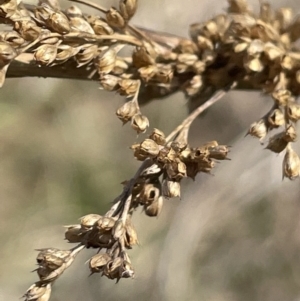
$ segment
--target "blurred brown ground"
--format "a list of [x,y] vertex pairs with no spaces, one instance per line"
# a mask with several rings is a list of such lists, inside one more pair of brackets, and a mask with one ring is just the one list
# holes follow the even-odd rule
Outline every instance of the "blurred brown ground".
[[[84,263],[93,252],[88,250],[79,255],[75,263],[54,285],[52,301],[138,300],[149,301],[159,300],[170,301],[188,300],[235,301],[300,301],[300,218],[299,179],[293,182],[281,181],[281,162],[283,158],[264,150],[258,141],[244,136],[248,126],[267,111],[270,106],[270,100],[255,92],[233,92],[194,123],[191,134],[191,144],[196,146],[206,141],[215,139],[222,143],[232,145],[231,161],[222,162],[214,171],[214,176],[200,175],[195,182],[185,181],[181,200],[171,200],[166,203],[159,219],[152,219],[137,211],[134,218],[141,245],[130,252],[137,276],[134,280],[123,280],[118,284],[95,275],[88,278],[88,267]],[[47,79],[8,80],[0,92],[0,230],[1,245],[0,252],[0,300],[17,300],[37,278],[36,274],[28,272],[35,268],[35,249],[45,247],[70,248],[63,238],[62,225],[76,223],[79,217],[89,213],[104,213],[121,189],[120,182],[130,177],[139,165],[134,159],[128,146],[137,140],[129,126],[122,126],[113,113],[124,100],[119,96],[99,90],[97,83]],[[134,19],[135,24],[154,29],[187,36],[189,23],[203,21],[226,8],[226,1],[164,0],[140,1],[140,8]],[[152,102],[141,109],[149,117],[151,125],[159,128],[168,133],[187,115],[187,107],[183,95],[178,94],[166,100]],[[270,1],[275,7],[292,6],[298,13],[300,7],[297,1]],[[100,1],[104,6],[116,5],[118,1]],[[252,6],[257,8],[259,1],[251,1]]]

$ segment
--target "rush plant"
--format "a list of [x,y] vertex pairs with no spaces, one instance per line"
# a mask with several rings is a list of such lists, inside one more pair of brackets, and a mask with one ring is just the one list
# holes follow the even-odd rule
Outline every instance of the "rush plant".
[[[87,248],[95,248],[96,254],[89,259],[90,272],[118,281],[122,278],[134,278],[134,270],[127,251],[139,243],[131,217],[140,206],[147,216],[158,216],[167,199],[181,196],[181,180],[186,177],[194,179],[198,173],[210,173],[217,162],[228,159],[229,146],[210,141],[200,146],[191,146],[188,140],[189,128],[197,116],[221,99],[230,89],[255,89],[270,96],[274,102],[269,111],[250,125],[248,134],[262,141],[276,128],[278,133],[269,137],[265,148],[276,153],[286,152],[283,161],[282,176],[293,180],[300,175],[300,158],[292,148],[297,137],[296,124],[300,117],[300,105],[296,102],[300,91],[300,52],[295,43],[300,37],[300,17],[294,17],[291,8],[272,9],[269,3],[261,2],[259,13],[251,11],[245,0],[228,0],[227,13],[217,15],[208,21],[192,24],[189,29],[190,39],[156,32],[133,25],[129,21],[137,11],[138,5],[137,0],[119,0],[119,7],[106,8],[86,0],[71,0],[72,2],[84,4],[95,9],[95,15],[87,15],[74,5],[63,11],[56,0],[41,0],[36,6],[28,5],[20,0],[0,0],[0,22],[6,26],[0,33],[0,86],[4,84],[6,77],[40,76],[98,81],[103,89],[117,92],[127,100],[115,113],[123,124],[130,123],[135,132],[144,134],[150,126],[148,137],[140,143],[131,146],[134,158],[142,162],[134,176],[124,183],[123,191],[116,197],[110,210],[103,214],[91,214],[81,217],[80,223],[66,226],[65,239],[76,246],[68,250],[60,250],[55,248],[39,249],[37,274],[39,279],[28,289],[24,296],[25,300],[47,301],[50,297],[53,284],[73,262],[79,252]],[[141,111],[142,104],[158,98],[163,98],[181,90],[186,98],[195,104],[195,110],[169,135],[149,124],[148,118]],[[123,55],[122,48],[128,48],[130,55]]]

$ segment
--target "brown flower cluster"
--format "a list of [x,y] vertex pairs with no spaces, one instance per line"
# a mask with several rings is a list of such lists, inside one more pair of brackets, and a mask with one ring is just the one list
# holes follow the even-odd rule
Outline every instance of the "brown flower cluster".
[[[52,285],[72,263],[79,252],[85,248],[95,248],[99,252],[89,260],[90,273],[100,273],[110,279],[132,278],[134,273],[127,251],[138,243],[137,235],[131,220],[132,215],[138,207],[142,207],[147,216],[158,216],[166,198],[180,197],[181,180],[186,177],[194,179],[199,172],[209,173],[218,161],[227,159],[229,147],[213,141],[196,148],[189,146],[188,133],[193,120],[232,87],[258,89],[272,97],[274,103],[270,111],[251,125],[248,134],[263,140],[272,129],[280,130],[270,138],[266,148],[276,153],[286,152],[283,162],[283,176],[293,180],[300,175],[300,159],[291,146],[297,137],[295,125],[300,118],[300,105],[296,102],[300,91],[300,51],[295,43],[300,37],[300,18],[294,18],[292,9],[286,8],[274,9],[266,2],[261,2],[259,14],[251,11],[245,0],[228,0],[229,6],[226,13],[220,14],[205,22],[190,25],[190,39],[158,33],[133,26],[130,22],[137,9],[137,0],[120,0],[118,8],[112,7],[107,9],[85,0],[71,0],[92,7],[100,12],[100,16],[84,14],[77,6],[71,6],[63,12],[56,0],[40,0],[37,6],[24,5],[20,0],[0,1],[0,20],[10,28],[0,32],[0,85],[2,85],[12,63],[20,61],[38,65],[46,72],[51,68],[59,73],[68,70],[81,70],[84,79],[99,80],[102,88],[109,91],[115,91],[129,99],[116,112],[117,116],[125,125],[128,121],[137,133],[144,133],[149,126],[149,120],[141,113],[140,104],[155,98],[162,97],[181,90],[191,102],[208,95],[206,100],[166,138],[161,130],[156,129],[140,143],[132,145],[134,157],[143,162],[131,180],[124,182],[123,192],[116,198],[112,207],[105,215],[91,214],[82,217],[79,224],[66,226],[65,238],[71,243],[78,243],[76,247],[69,250],[41,249],[37,257],[39,280],[29,288],[24,296],[26,300],[47,301],[50,297]],[[122,51],[125,46],[130,52]],[[219,93],[210,98],[214,91]]]

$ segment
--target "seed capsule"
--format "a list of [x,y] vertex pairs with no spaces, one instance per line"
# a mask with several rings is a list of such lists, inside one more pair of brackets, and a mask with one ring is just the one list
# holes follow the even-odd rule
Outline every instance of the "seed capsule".
[[260,140],[264,138],[266,135],[268,131],[267,125],[265,119],[262,119],[257,122],[252,123],[249,129],[247,134],[249,134],[252,136],[259,138]]
[[126,22],[127,22],[132,18],[136,11],[137,10],[138,2],[137,0],[121,0],[119,4],[119,7],[121,15],[122,15]]
[[144,133],[147,129],[149,126],[149,121],[147,117],[139,113],[138,113],[134,115],[131,120],[131,126],[138,134],[140,133]]
[[153,217],[159,215],[162,209],[163,205],[163,200],[164,200],[162,196],[160,196],[150,204],[149,205],[145,205],[144,207],[146,215]]
[[291,180],[293,180],[298,177],[299,177],[300,173],[300,161],[299,157],[295,151],[290,147],[288,147],[283,161],[283,178],[286,177],[287,177]]
[[113,27],[120,28],[124,28],[126,24],[124,19],[120,12],[115,9],[113,7],[109,9],[106,14],[106,18],[108,25]]
[[123,124],[127,123],[139,110],[137,105],[135,101],[130,101],[128,102],[127,102],[118,109],[116,113],[117,117],[123,122]]

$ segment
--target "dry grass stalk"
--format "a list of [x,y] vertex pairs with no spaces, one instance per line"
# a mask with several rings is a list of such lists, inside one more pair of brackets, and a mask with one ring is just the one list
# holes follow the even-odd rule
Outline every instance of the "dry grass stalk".
[[[143,162],[132,179],[124,183],[124,191],[116,198],[112,207],[105,215],[91,214],[82,217],[79,224],[66,226],[65,239],[79,245],[71,250],[41,249],[37,258],[39,280],[29,288],[24,296],[27,301],[32,300],[47,301],[50,297],[52,284],[72,263],[79,252],[85,248],[96,248],[99,252],[88,261],[91,273],[100,273],[110,279],[133,278],[135,273],[126,250],[138,244],[137,234],[131,220],[132,215],[138,207],[142,207],[147,216],[157,216],[161,212],[164,201],[172,197],[181,197],[180,182],[185,177],[195,178],[199,172],[209,173],[218,161],[226,159],[229,149],[227,145],[219,145],[217,141],[211,141],[199,147],[191,147],[188,142],[188,133],[193,120],[202,112],[220,99],[227,90],[236,87],[258,89],[272,97],[274,103],[269,112],[251,125],[247,134],[263,140],[272,129],[280,128],[281,132],[271,137],[266,148],[276,153],[286,151],[283,163],[283,176],[293,180],[300,175],[299,157],[291,146],[298,136],[294,124],[300,119],[300,108],[296,98],[300,92],[300,52],[294,43],[300,38],[299,21],[292,18],[292,9],[284,8],[274,11],[268,3],[262,1],[259,14],[253,13],[244,0],[230,0],[227,13],[218,15],[210,20],[190,25],[190,39],[161,34],[133,26],[130,21],[137,9],[137,0],[120,0],[118,8],[105,8],[85,0],[71,0],[95,8],[101,15],[87,15],[74,5],[63,11],[55,0],[42,0],[34,7],[15,0],[7,0],[0,3],[0,20],[11,29],[0,32],[0,85],[4,85],[5,77],[26,76],[48,76],[76,78],[99,81],[102,88],[109,91],[115,91],[131,99],[117,110],[117,117],[124,123],[130,122],[133,129],[138,133],[143,133],[149,128],[149,120],[141,113],[140,104],[155,98],[161,98],[181,90],[189,100],[196,100],[204,95],[212,95],[211,91],[220,91],[201,105],[167,137],[158,129],[154,129],[147,139],[131,146],[135,158]],[[125,47],[132,48],[132,56],[122,56],[119,51]]]

